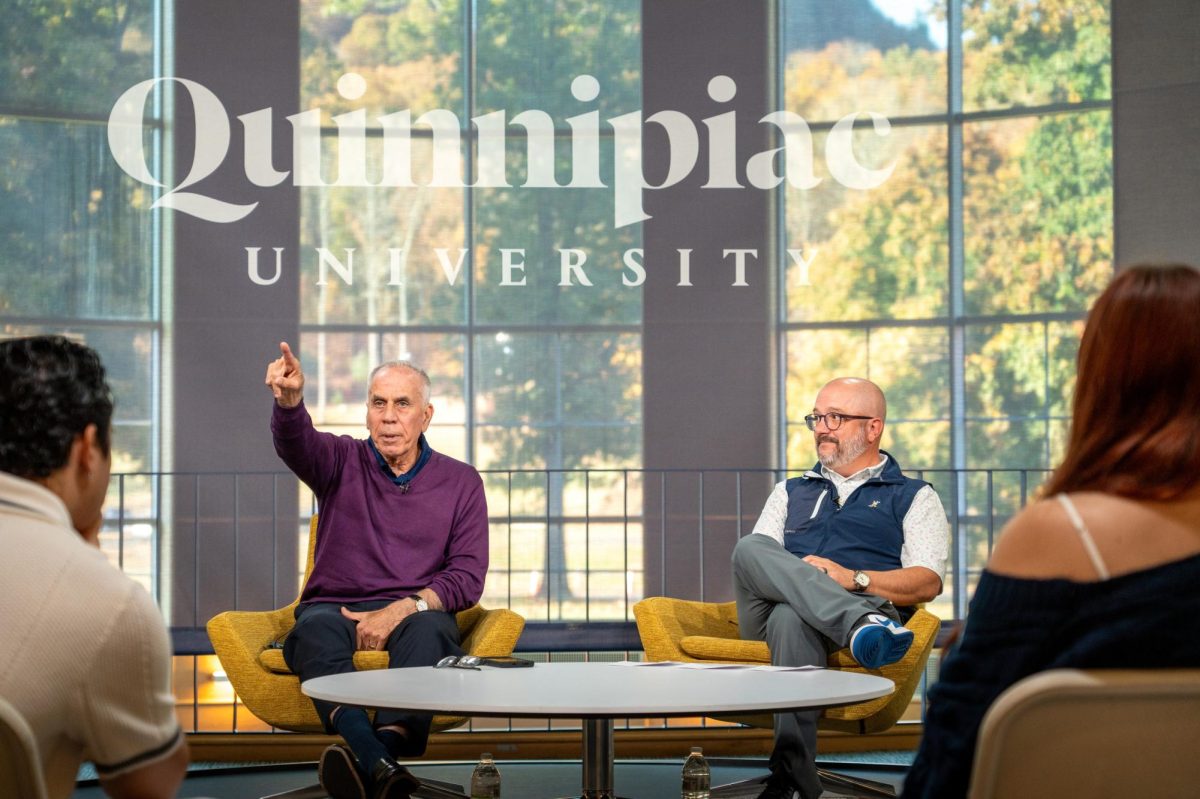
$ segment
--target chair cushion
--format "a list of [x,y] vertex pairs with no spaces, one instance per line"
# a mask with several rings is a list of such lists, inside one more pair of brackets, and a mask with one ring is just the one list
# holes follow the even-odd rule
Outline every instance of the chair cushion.
[[[354,656],[354,665],[357,670],[383,669],[388,667],[388,653],[381,651],[357,651]],[[261,652],[258,659],[261,665],[272,672],[280,674],[293,674],[284,660],[282,650],[268,647]]]
[[767,643],[760,641],[746,640],[696,635],[682,637],[679,643],[680,647],[687,655],[701,660],[732,661],[766,664],[770,663],[770,655]]
[[[766,664],[770,663],[770,655],[767,643],[760,641],[721,638],[707,636],[685,636],[680,641],[680,647],[685,654],[702,660],[731,661]],[[828,655],[827,667],[831,668],[860,670],[865,671],[854,659],[848,648],[843,648]]]

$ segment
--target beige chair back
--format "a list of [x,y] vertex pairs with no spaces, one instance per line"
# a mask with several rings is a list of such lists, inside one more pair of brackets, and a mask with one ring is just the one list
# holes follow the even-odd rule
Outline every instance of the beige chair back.
[[46,792],[35,740],[32,731],[21,714],[8,702],[0,697],[0,796],[4,799],[46,799]]
[[983,718],[977,743],[969,799],[1031,799],[1071,797],[1094,799],[1141,796],[1165,799],[1200,797],[1200,670],[1132,670],[1088,671],[1061,669],[1038,673],[1015,684],[999,696]]

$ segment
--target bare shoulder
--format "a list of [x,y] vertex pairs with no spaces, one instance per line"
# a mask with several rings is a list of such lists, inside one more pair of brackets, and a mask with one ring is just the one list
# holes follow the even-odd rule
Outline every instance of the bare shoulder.
[[[1069,496],[1109,573],[1118,575],[1153,567],[1200,553],[1200,496],[1191,496],[1168,502],[1149,502],[1096,492],[1082,492]],[[1062,502],[1053,497],[1032,504],[1015,516],[1005,528],[996,544],[988,568],[998,574],[1035,579],[1063,578],[1079,581],[1091,581],[1101,578]]]
[[1035,502],[1020,511],[1003,529],[995,545],[987,567],[994,573],[1015,577],[1041,579],[1070,576],[1073,548],[1066,546],[1075,536],[1071,522],[1060,502],[1051,499]]

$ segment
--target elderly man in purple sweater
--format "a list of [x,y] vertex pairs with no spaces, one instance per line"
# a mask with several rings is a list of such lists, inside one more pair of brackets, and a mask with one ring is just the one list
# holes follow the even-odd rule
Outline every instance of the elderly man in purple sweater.
[[[488,523],[482,480],[473,467],[433,451],[424,435],[433,414],[428,375],[408,362],[388,362],[371,372],[366,407],[367,440],[317,432],[303,403],[304,374],[288,343],[280,343],[281,356],[269,364],[265,381],[275,397],[271,426],[276,451],[292,471],[312,489],[318,499],[319,527],[313,569],[296,611],[296,626],[285,641],[284,660],[301,679],[352,671],[355,650],[387,650],[391,667],[431,665],[447,655],[462,654],[454,613],[473,605],[481,595],[488,562]],[[335,744],[322,754],[319,770],[322,785],[333,799],[392,799],[408,797],[418,783],[395,759],[424,753],[431,717],[380,709],[372,725],[365,710],[313,701],[327,730],[340,734],[347,745]]]

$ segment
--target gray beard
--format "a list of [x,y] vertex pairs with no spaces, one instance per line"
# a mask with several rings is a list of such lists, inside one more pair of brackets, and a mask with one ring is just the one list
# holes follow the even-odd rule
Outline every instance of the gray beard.
[[854,461],[864,453],[868,447],[865,426],[860,429],[858,434],[848,439],[839,440],[836,444],[836,450],[831,454],[826,455],[818,453],[819,460],[825,468],[836,469]]

